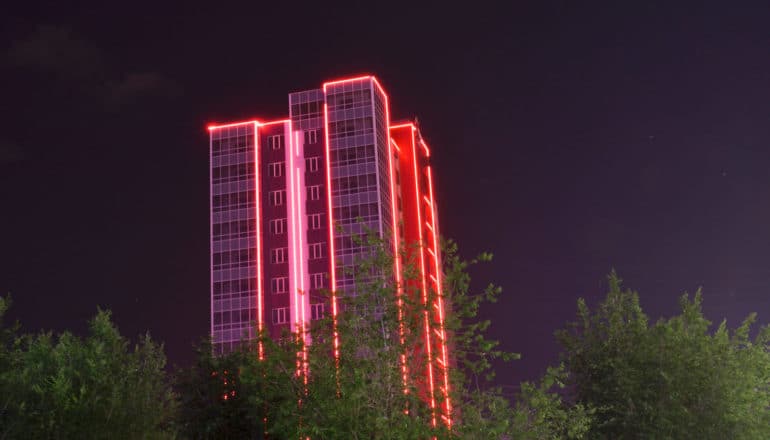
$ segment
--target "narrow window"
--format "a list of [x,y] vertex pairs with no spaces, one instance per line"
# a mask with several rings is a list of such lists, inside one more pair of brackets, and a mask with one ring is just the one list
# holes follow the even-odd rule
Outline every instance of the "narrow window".
[[314,243],[309,245],[309,259],[319,259],[324,257],[324,248],[323,243]]
[[319,303],[315,304],[311,304],[311,320],[319,320],[323,318],[324,316],[324,304],[322,303]]
[[306,163],[306,172],[317,172],[319,169],[319,159],[318,155],[313,157],[309,157],[305,159]]
[[314,273],[312,274],[311,275],[311,285],[313,289],[321,289],[325,288],[326,273]]
[[320,185],[314,185],[308,187],[308,198],[311,200],[320,200]]
[[286,258],[287,248],[275,248],[271,250],[271,263],[275,264],[284,263],[286,262]]
[[283,205],[283,202],[285,190],[280,190],[276,191],[270,191],[269,194],[269,199],[270,205],[275,206],[279,206]]
[[317,230],[322,228],[322,214],[318,213],[319,214],[310,214],[308,217],[308,228],[312,230]]
[[281,219],[269,220],[269,229],[272,234],[277,235],[284,234],[286,229],[287,219],[283,218]]
[[288,279],[284,277],[271,278],[271,293],[276,294],[286,293],[287,289]]
[[272,316],[273,324],[284,324],[288,322],[289,318],[289,311],[288,307],[284,307],[280,308],[272,308]]

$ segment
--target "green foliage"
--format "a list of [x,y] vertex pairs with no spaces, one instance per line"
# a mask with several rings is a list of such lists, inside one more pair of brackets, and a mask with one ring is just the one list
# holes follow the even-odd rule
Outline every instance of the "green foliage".
[[[57,336],[47,333],[17,336],[4,333],[0,387],[3,392],[3,411],[0,417],[0,438],[164,438],[173,437],[166,424],[174,410],[174,399],[164,372],[165,360],[162,347],[146,335],[132,349],[111,321],[109,312],[100,310],[90,324],[89,336],[83,340],[66,332]],[[0,312],[4,312],[7,306],[4,300],[0,305]]]
[[761,439],[770,438],[770,329],[763,327],[753,341],[748,337],[756,315],[751,315],[732,333],[723,322],[713,333],[709,331],[711,325],[701,312],[702,295],[699,290],[691,300],[687,294],[680,298],[681,315],[649,325],[635,292],[621,289],[621,281],[614,272],[609,275],[609,292],[596,311],[592,313],[583,300],[578,301],[578,319],[556,335],[564,348],[563,358],[577,402],[596,409],[596,419],[590,433],[593,438],[652,438]]
[[555,387],[563,389],[565,385],[566,374],[562,365],[557,368],[549,368],[539,385],[528,382],[521,383],[521,391],[517,397],[514,414],[514,428],[512,438],[526,440],[533,439],[584,439],[591,426],[594,411],[581,404],[570,406],[566,405],[559,394],[549,391]]
[[[266,432],[273,438],[388,439],[460,438],[467,439],[524,438],[581,438],[589,427],[590,413],[581,406],[570,408],[550,388],[553,383],[545,381],[539,387],[525,385],[521,401],[514,409],[498,388],[491,386],[493,359],[510,360],[518,356],[499,350],[498,343],[483,336],[491,322],[477,319],[481,304],[495,301],[502,290],[492,284],[479,293],[471,292],[469,266],[491,260],[490,253],[468,262],[458,258],[456,244],[448,242],[443,253],[444,273],[444,292],[427,292],[427,306],[420,289],[419,274],[412,262],[403,266],[401,291],[390,271],[394,262],[383,242],[368,236],[366,244],[372,251],[369,257],[358,261],[353,273],[356,279],[356,296],[339,298],[341,313],[335,323],[330,316],[314,324],[309,333],[313,343],[305,347],[301,333],[287,333],[277,342],[264,335],[244,350],[245,357],[211,359],[209,348],[203,348],[198,365],[186,375],[181,375],[179,390],[182,397],[181,425],[185,435],[194,438],[224,438],[222,427],[234,423],[225,412],[229,408],[243,413],[241,420],[253,430],[264,419]],[[432,411],[421,394],[425,392],[426,351],[424,346],[425,312],[439,293],[450,312],[446,314],[445,329],[451,338],[452,365],[450,383],[455,423],[450,431],[440,423],[432,428]],[[228,363],[229,370],[238,371],[239,392],[246,396],[247,402],[221,401],[222,384],[210,379],[210,370],[222,370],[221,362],[238,362],[238,367]],[[265,355],[263,360],[258,359],[260,343]],[[437,323],[429,321],[430,331],[437,329]],[[399,313],[396,298],[400,299],[403,313]],[[339,337],[339,348],[334,345],[335,335]],[[437,405],[444,403],[437,394]]]
[[251,402],[251,397],[257,394],[254,383],[243,379],[244,371],[252,371],[256,369],[257,358],[249,351],[236,351],[222,356],[213,356],[211,346],[207,343],[198,348],[198,357],[194,364],[188,368],[179,370],[175,379],[175,386],[179,396],[179,410],[177,416],[177,429],[184,438],[195,439],[229,439],[260,438],[264,431],[261,413]]

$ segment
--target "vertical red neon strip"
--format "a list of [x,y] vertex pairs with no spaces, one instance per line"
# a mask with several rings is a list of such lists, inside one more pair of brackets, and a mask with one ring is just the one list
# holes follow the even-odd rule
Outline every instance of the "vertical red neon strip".
[[254,168],[255,190],[256,253],[256,285],[257,307],[258,339],[259,337],[258,347],[258,355],[260,360],[264,360],[264,348],[261,339],[264,327],[263,316],[262,266],[261,225],[262,221],[260,208],[261,202],[260,171],[260,163],[259,124],[254,122],[254,139],[255,162]]
[[[391,198],[392,225],[394,266],[396,282],[396,291],[398,314],[400,343],[404,349],[405,342],[403,318],[403,295],[398,232],[398,213],[396,204],[397,192],[394,177],[395,171],[393,163],[393,151],[392,140],[390,136],[390,127],[389,98],[377,80],[373,77],[373,81],[381,93],[385,100],[386,124],[387,131],[386,132],[387,141],[389,179]],[[402,353],[401,357],[402,379],[404,387],[404,394],[408,393],[408,368],[406,362],[406,355]]]
[[413,161],[415,188],[415,203],[417,211],[419,239],[419,249],[421,273],[421,277],[423,304],[426,308],[424,311],[425,333],[426,348],[430,397],[430,402],[432,411],[432,423],[435,428],[436,425],[435,402],[434,382],[432,360],[432,355],[430,329],[430,321],[427,308],[428,306],[428,297],[425,267],[424,244],[422,229],[423,225],[421,217],[420,200],[420,181],[417,164],[417,149],[415,143],[415,129],[413,126],[411,140],[411,149],[413,157]]
[[449,385],[449,370],[448,353],[445,328],[444,327],[444,313],[443,294],[441,282],[442,277],[440,269],[440,263],[439,259],[440,251],[438,246],[438,242],[436,220],[437,210],[433,193],[433,189],[431,167],[427,166],[427,171],[428,185],[430,200],[432,232],[433,240],[435,277],[435,281],[437,293],[437,299],[439,318],[439,330],[441,338],[441,344],[443,368],[443,377],[445,397],[445,406],[448,426],[451,427],[452,422],[452,418],[451,414],[452,410]]
[[[335,361],[339,367],[339,337],[337,329],[337,321],[338,313],[336,293],[336,268],[334,238],[334,224],[331,181],[331,169],[328,114],[328,105],[324,101],[324,127],[325,145],[327,196],[329,223],[329,249],[330,269],[331,291],[334,349]],[[327,83],[323,85],[324,99],[326,102],[326,97]]]

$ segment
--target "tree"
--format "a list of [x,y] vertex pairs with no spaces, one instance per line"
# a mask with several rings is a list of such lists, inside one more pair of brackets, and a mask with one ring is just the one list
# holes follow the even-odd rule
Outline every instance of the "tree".
[[[478,319],[479,307],[486,302],[495,300],[502,290],[492,284],[480,292],[472,292],[468,270],[472,265],[488,261],[493,257],[487,253],[471,261],[461,260],[454,243],[446,243],[443,254],[444,272],[443,292],[430,291],[425,302],[417,282],[419,275],[413,264],[404,264],[402,285],[397,286],[391,271],[395,263],[385,244],[377,238],[365,237],[360,244],[372,250],[368,257],[358,261],[352,272],[356,280],[356,296],[340,298],[340,314],[335,321],[331,315],[314,322],[311,328],[285,334],[276,342],[264,334],[234,358],[238,365],[227,364],[229,369],[237,372],[239,391],[248,401],[248,405],[236,404],[252,428],[265,421],[264,429],[271,438],[378,439],[462,438],[467,439],[522,438],[582,438],[590,418],[580,405],[574,411],[550,390],[552,382],[526,388],[522,402],[514,408],[497,387],[492,386],[492,360],[512,360],[517,356],[500,350],[496,341],[488,340],[484,334],[490,322]],[[440,420],[433,426],[433,413],[425,397],[425,364],[428,360],[423,340],[425,328],[424,313],[439,293],[451,309],[445,320],[446,333],[450,335],[453,359],[450,389],[454,412],[454,425],[448,430]],[[232,404],[221,400],[222,384],[210,378],[211,371],[220,371],[229,358],[211,359],[210,348],[203,348],[199,364],[178,389],[182,397],[182,424],[190,429],[183,432],[194,438],[217,437],[227,418],[219,409]],[[438,330],[434,321],[428,331]],[[260,346],[265,357],[259,360]],[[305,335],[313,342],[305,345]],[[403,260],[409,263],[406,251]]]
[[637,293],[621,289],[621,281],[614,272],[609,275],[609,291],[605,299],[593,313],[582,299],[578,301],[578,319],[556,335],[564,348],[563,359],[576,402],[596,409],[596,419],[590,434],[597,438],[650,438],[761,439],[770,438],[770,327],[762,327],[752,341],[748,335],[757,315],[752,314],[735,330],[729,331],[724,320],[712,333],[710,322],[703,316],[701,308],[702,296],[699,290],[691,300],[686,293],[680,299],[682,314],[650,325],[640,305]]
[[207,342],[198,347],[198,356],[194,364],[188,368],[178,370],[175,379],[175,386],[179,396],[179,410],[177,416],[177,429],[184,438],[195,439],[238,439],[261,438],[265,430],[262,412],[251,403],[251,397],[257,393],[253,382],[242,380],[243,371],[255,371],[258,360],[248,349],[213,357],[211,345]]
[[[83,340],[67,332],[54,336],[50,333],[5,336],[0,386],[4,393],[3,410],[0,420],[0,438],[163,438],[173,436],[168,424],[174,411],[174,400],[164,371],[165,359],[162,347],[146,335],[131,350],[129,341],[122,337],[110,318],[110,313],[100,310],[91,322],[89,335]],[[0,313],[6,308],[3,301]]]

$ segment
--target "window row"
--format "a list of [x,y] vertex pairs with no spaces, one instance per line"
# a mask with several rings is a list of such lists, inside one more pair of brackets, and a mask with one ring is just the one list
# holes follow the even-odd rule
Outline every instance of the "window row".
[[246,163],[216,167],[212,168],[212,179],[213,183],[221,183],[235,181],[246,180],[254,175],[254,162],[250,162]]
[[340,252],[348,250],[361,249],[369,247],[367,234],[359,234],[361,235],[349,236],[335,237],[335,250]]
[[366,163],[370,163],[375,161],[374,145],[365,145],[332,150],[330,154],[331,163],[335,166],[340,166]]
[[[271,279],[270,286],[270,290],[272,294],[281,294],[287,292],[289,284],[288,277],[276,277]],[[311,289],[322,289],[326,287],[326,283],[327,273],[312,273],[310,276],[310,281]]]
[[[324,258],[327,254],[325,241],[320,243],[313,243],[308,245],[308,259],[312,260]],[[274,248],[270,250],[270,262],[273,264],[279,264],[287,262],[288,248],[284,247],[279,248]]]
[[218,212],[228,210],[246,208],[255,206],[255,195],[254,191],[244,191],[240,192],[217,195],[214,195],[212,199],[213,211]]
[[247,279],[241,279],[217,282],[213,282],[213,291],[214,295],[218,295],[245,292],[253,292],[256,288],[256,280],[252,277]]
[[377,178],[376,174],[367,174],[365,175],[351,176],[336,178],[332,181],[332,195],[346,195],[369,191],[376,191],[377,187]]
[[215,312],[213,315],[214,325],[220,325],[233,323],[256,322],[256,309],[243,309],[241,310],[229,311]]
[[357,135],[373,133],[373,121],[371,117],[364,117],[362,118],[358,118],[329,123],[329,137],[332,139]]
[[255,232],[256,226],[256,220],[236,220],[231,222],[217,223],[213,224],[213,240],[218,241],[231,238],[244,238]]
[[358,90],[327,95],[327,103],[330,109],[337,110],[369,106],[371,105],[371,92],[370,89]]
[[248,135],[246,136],[241,136],[228,138],[217,140],[213,140],[211,143],[212,156],[216,157],[221,155],[230,154],[248,151],[254,145],[253,140],[254,139],[253,135]]
[[316,116],[320,115],[323,110],[323,103],[320,101],[311,101],[311,102],[292,104],[291,107],[291,116],[300,116],[300,119],[305,119]]
[[251,265],[256,261],[256,250],[252,248],[253,249],[245,249],[214,253],[213,256],[213,269],[222,269],[238,267],[247,267]]
[[[289,322],[290,316],[290,311],[289,307],[279,307],[272,309],[272,323],[276,325],[281,324],[285,324]],[[325,314],[325,307],[323,303],[319,303],[315,304],[311,304],[310,307],[311,316],[311,320],[319,320],[323,318]]]
[[334,208],[334,220],[344,224],[355,223],[360,218],[364,220],[370,218],[379,216],[379,209],[376,203],[353,205],[351,206]]

